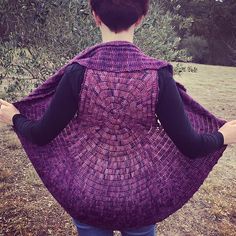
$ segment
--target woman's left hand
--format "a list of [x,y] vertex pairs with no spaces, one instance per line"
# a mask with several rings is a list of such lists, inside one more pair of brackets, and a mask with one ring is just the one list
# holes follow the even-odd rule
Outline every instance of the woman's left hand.
[[0,121],[10,125],[13,125],[12,119],[15,114],[20,114],[19,110],[12,104],[8,102],[1,99],[0,100]]

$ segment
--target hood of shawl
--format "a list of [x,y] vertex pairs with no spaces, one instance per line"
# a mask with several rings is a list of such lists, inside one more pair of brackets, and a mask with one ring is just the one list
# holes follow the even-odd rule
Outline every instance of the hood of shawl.
[[146,69],[158,69],[170,65],[172,69],[172,66],[166,61],[157,59],[147,55],[143,53],[139,47],[133,43],[128,41],[111,41],[99,43],[87,48],[80,53],[69,62],[77,62],[82,65],[88,68],[99,70],[111,71],[118,72],[130,71]]

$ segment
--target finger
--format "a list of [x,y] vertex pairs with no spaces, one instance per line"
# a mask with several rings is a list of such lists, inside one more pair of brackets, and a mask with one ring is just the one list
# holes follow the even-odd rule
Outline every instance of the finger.
[[2,110],[7,107],[9,106],[7,106],[2,104],[0,108]]
[[9,102],[2,100],[4,99],[0,99],[0,103],[7,106],[11,104],[12,103],[7,103]]
[[232,120],[232,121],[227,122],[232,125],[235,124],[236,124],[236,120]]

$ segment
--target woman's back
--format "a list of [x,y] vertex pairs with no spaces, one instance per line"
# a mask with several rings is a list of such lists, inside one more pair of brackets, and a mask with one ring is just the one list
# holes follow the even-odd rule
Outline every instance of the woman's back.
[[[167,63],[144,55],[136,46],[128,42],[120,42],[116,41],[97,45],[84,51],[73,59],[69,64],[78,63],[86,67],[80,94],[78,100],[79,112],[68,124],[56,138],[44,146],[37,146],[19,136],[28,155],[46,186],[53,195],[74,218],[81,219],[93,225],[104,226],[108,228],[119,228],[151,223],[160,221],[181,207],[197,190],[225,149],[225,146],[203,158],[192,159],[181,153],[162,127],[158,127],[155,114],[156,104],[158,100],[158,71],[163,67],[167,67]],[[65,71],[68,64],[41,86],[27,100],[14,104],[27,116],[32,116],[36,119],[42,116],[48,105],[55,87]],[[177,86],[188,115],[190,115],[193,126],[197,132],[215,132],[224,121],[216,118],[193,100],[186,94],[182,86]],[[116,63],[121,60],[119,52],[125,49],[128,57],[133,56],[128,64]],[[113,61],[100,60],[100,55],[112,55]],[[34,112],[30,108],[29,103],[34,104]],[[150,216],[150,209],[156,210]],[[125,71],[121,71],[125,65]],[[134,57],[133,50],[136,52]]]
[[[106,229],[125,229],[132,227],[151,226],[146,228],[153,236],[153,225],[166,218],[184,205],[200,187],[225,150],[227,143],[235,142],[235,132],[230,131],[234,124],[220,127],[227,122],[216,117],[189,96],[184,86],[173,81],[173,68],[168,62],[156,59],[144,54],[133,42],[134,29],[141,21],[148,11],[148,0],[105,1],[97,0],[90,0],[91,8],[96,24],[101,29],[103,42],[86,49],[61,68],[28,96],[18,102],[13,103],[16,109],[11,112],[14,125],[14,129],[39,176],[49,191],[65,210],[76,220]],[[9,104],[1,101],[4,105],[0,115],[3,119]],[[76,65],[82,68],[71,73],[70,68]],[[87,235],[92,235],[87,231]]]

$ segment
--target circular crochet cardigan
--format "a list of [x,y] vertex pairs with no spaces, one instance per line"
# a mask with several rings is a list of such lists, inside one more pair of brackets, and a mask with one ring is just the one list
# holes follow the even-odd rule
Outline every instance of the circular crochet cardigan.
[[[20,112],[30,119],[36,120],[41,118],[48,107],[66,67],[75,61],[87,68],[78,101],[78,111],[74,117],[58,136],[48,144],[41,146],[32,143],[22,136],[14,129],[27,155],[45,186],[60,205],[74,218],[85,223],[104,228],[117,230],[132,227],[139,227],[160,222],[178,210],[189,200],[202,184],[227,147],[226,145],[218,150],[200,158],[192,159],[181,153],[157,121],[155,114],[155,106],[158,95],[158,69],[167,66],[173,74],[173,68],[168,62],[145,55],[135,44],[127,41],[111,41],[90,46],[76,56],[22,100],[13,103]],[[195,131],[199,133],[213,132],[219,129],[226,121],[216,117],[188,95],[184,86],[176,82],[187,115]]]

